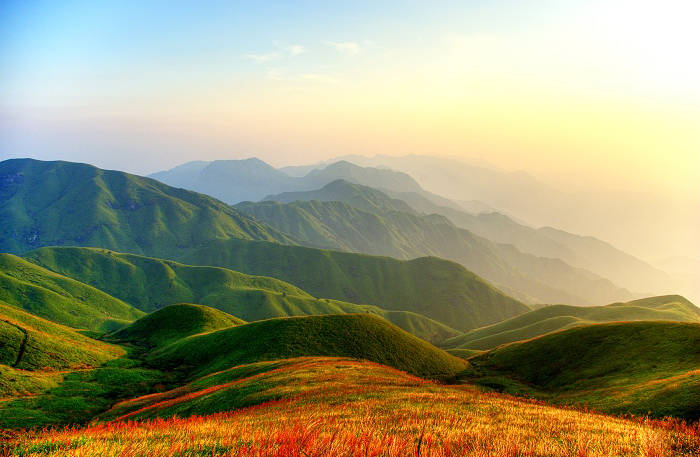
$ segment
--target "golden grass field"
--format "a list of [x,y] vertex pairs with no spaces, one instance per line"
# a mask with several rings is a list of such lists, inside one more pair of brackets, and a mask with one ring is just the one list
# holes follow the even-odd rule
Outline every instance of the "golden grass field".
[[[222,384],[209,385],[205,380],[168,392],[120,403],[110,414],[129,418],[95,423],[84,427],[23,432],[6,436],[0,455],[15,456],[384,456],[454,456],[513,457],[694,456],[700,455],[700,427],[672,420],[654,421],[632,418],[622,418],[553,406],[500,394],[484,392],[470,385],[449,386],[427,381],[378,364],[339,358],[297,358],[274,364],[253,375]],[[240,390],[248,391],[263,403],[227,412],[181,418],[173,415],[187,407],[203,409],[208,402],[224,402],[227,395]],[[217,373],[206,378],[219,381],[225,373]]]

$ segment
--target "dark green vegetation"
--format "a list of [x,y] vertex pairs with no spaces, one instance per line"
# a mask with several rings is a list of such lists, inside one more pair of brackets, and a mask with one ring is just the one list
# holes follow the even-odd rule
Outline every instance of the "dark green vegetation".
[[[232,239],[212,243],[188,254],[181,261],[196,265],[206,263],[248,273],[273,276],[296,285],[316,296],[325,297],[356,303],[368,303],[389,310],[414,312],[444,323],[459,330],[467,330],[492,323],[529,311],[527,306],[504,294],[458,264],[434,257],[426,257],[405,261],[389,258],[268,243]],[[243,315],[231,313],[247,320]]]
[[224,203],[207,196],[167,186],[155,180],[115,171],[102,170],[88,165],[68,162],[48,162],[26,159],[0,161],[0,220],[4,221],[0,228],[0,252],[22,253],[41,246],[56,245],[95,246],[124,251],[167,257],[175,251],[195,247],[206,240],[227,238],[260,239],[286,242],[287,237],[240,213]]
[[190,378],[206,375],[238,365],[255,362],[305,356],[334,356],[359,358],[387,365],[424,377],[440,379],[449,379],[466,367],[462,361],[378,317],[367,314],[363,315],[334,315],[282,318],[266,320],[190,337],[178,341],[149,355],[147,359],[150,364],[162,368],[182,370]]
[[177,340],[196,334],[218,330],[238,325],[245,324],[245,321],[213,308],[207,306],[190,304],[177,304],[167,306],[140,319],[129,326],[113,333],[108,336],[108,340],[123,343],[129,343],[148,348],[161,347]]
[[662,320],[688,322],[700,322],[700,309],[684,298],[676,295],[646,298],[625,303],[615,303],[605,306],[582,307],[563,305],[546,306],[492,325],[473,330],[444,342],[442,346],[453,349],[472,349],[483,350],[492,348],[505,343],[537,337],[546,333],[578,326],[604,322],[646,320]]
[[142,312],[115,298],[93,287],[53,272],[13,255],[0,253],[0,300],[57,323],[77,328],[103,331],[115,329],[143,316]]
[[574,328],[518,343],[506,345],[469,359],[470,367],[463,375],[463,379],[511,393],[532,396],[563,404],[578,404],[613,413],[649,414],[656,417],[675,416],[693,420],[700,417],[700,323],[649,322],[607,323]]
[[[542,257],[521,252],[512,245],[495,243],[460,227],[441,214],[421,215],[401,202],[375,189],[345,181],[336,181],[318,190],[283,194],[266,198],[288,201],[293,198],[298,200],[283,204],[267,201],[258,203],[242,202],[236,208],[277,229],[286,233],[303,245],[376,255],[384,255],[405,259],[429,255],[441,257],[457,262],[517,297],[530,302],[557,303],[563,302],[589,305],[633,298],[632,294],[607,280],[588,271],[573,267],[559,259]],[[482,215],[474,216],[451,209],[449,214],[458,213],[471,220],[492,219],[499,225],[498,218]]]
[[[27,254],[27,258],[50,269],[97,287],[145,311],[156,310],[164,306],[183,302],[203,304],[217,308],[248,321],[284,316],[370,312],[383,317],[424,339],[437,343],[459,334],[459,332],[433,319],[408,311],[388,311],[371,305],[361,305],[330,299],[319,299],[290,284],[269,277],[253,276],[217,267],[198,267],[130,254],[122,254],[102,249],[61,247],[57,248],[41,248]],[[466,310],[463,314],[469,311],[468,303],[463,305]]]

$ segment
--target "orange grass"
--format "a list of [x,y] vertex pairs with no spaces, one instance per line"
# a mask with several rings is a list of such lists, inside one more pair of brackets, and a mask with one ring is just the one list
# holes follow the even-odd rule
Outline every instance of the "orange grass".
[[[661,457],[700,454],[700,433],[697,425],[685,425],[679,422],[631,420],[552,406],[499,394],[482,392],[472,386],[446,386],[419,379],[402,372],[372,363],[333,358],[300,358],[262,375],[256,373],[255,380],[263,378],[282,399],[235,411],[202,416],[102,423],[80,428],[19,433],[5,444],[5,455],[92,456],[475,456],[513,457],[518,456],[636,456]],[[187,401],[194,391],[183,392],[181,401]],[[158,408],[158,398],[151,407]],[[194,396],[211,395],[207,392]]]

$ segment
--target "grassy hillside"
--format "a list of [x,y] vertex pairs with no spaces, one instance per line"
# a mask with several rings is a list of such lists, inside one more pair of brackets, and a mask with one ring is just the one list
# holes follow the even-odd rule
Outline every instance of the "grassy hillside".
[[108,340],[123,343],[131,343],[149,348],[163,346],[185,337],[197,334],[221,329],[243,324],[245,321],[213,308],[206,306],[190,304],[177,304],[167,306],[140,319],[132,324],[109,335]]
[[[33,389],[25,384],[32,381],[15,370],[35,370],[48,371],[95,366],[124,354],[121,348],[84,336],[72,329],[35,316],[1,301],[0,302],[0,364],[2,371],[0,378],[0,398],[12,393],[24,393]],[[40,383],[41,379],[34,382]]]
[[[533,302],[554,303],[593,304],[634,298],[632,294],[597,275],[570,265],[552,255],[548,258],[525,253],[510,245],[496,243],[457,226],[446,217],[438,214],[422,215],[404,205],[403,210],[396,200],[373,188],[343,181],[337,181],[317,190],[279,195],[282,200],[299,199],[283,205],[269,201],[257,203],[245,202],[235,207],[272,227],[291,235],[301,245],[377,255],[385,255],[405,259],[431,255],[455,261],[500,287],[519,292],[518,297],[532,297]],[[500,221],[487,215],[474,216],[464,213],[466,218],[494,220],[497,231]]]
[[615,303],[605,306],[582,307],[563,305],[546,306],[499,323],[473,330],[445,342],[444,346],[450,348],[473,349],[483,350],[492,348],[505,343],[532,338],[550,332],[588,324],[617,321],[658,320],[700,322],[700,309],[681,296],[661,296],[637,300],[625,303]]
[[0,220],[4,221],[0,229],[0,252],[22,253],[41,246],[58,245],[96,246],[123,251],[168,257],[174,251],[196,246],[207,240],[235,238],[287,241],[285,236],[239,213],[224,203],[207,196],[168,186],[154,180],[116,171],[103,170],[84,164],[65,162],[46,162],[28,159],[13,159],[0,162]]
[[[167,420],[118,422],[19,434],[9,440],[10,455],[94,455],[113,457],[134,454],[152,456],[269,456],[273,455],[345,457],[374,456],[492,456],[569,457],[573,455],[591,457],[689,457],[697,454],[700,444],[694,429],[670,422],[643,422],[563,409],[463,387],[437,385],[377,364],[333,358],[305,358],[274,365],[255,364],[241,367],[197,381],[185,388],[155,396],[155,403],[147,396],[124,403],[134,412],[129,418],[171,417]],[[251,405],[256,407],[204,416],[187,416]]]
[[361,305],[330,299],[319,299],[288,283],[268,277],[252,276],[223,268],[190,266],[175,262],[129,254],[124,254],[102,249],[61,247],[57,248],[41,248],[25,255],[31,261],[104,290],[142,310],[151,311],[173,304],[187,302],[211,306],[248,321],[287,316],[350,313],[371,313],[382,316],[422,338],[436,343],[458,335],[458,331],[427,317],[403,310],[390,312],[375,306]]
[[111,330],[122,326],[142,316],[142,312],[130,306],[124,302],[88,285],[38,266],[26,260],[13,255],[0,253],[0,299],[8,304],[55,322],[72,327],[100,331]]
[[305,356],[334,356],[360,358],[387,365],[424,377],[443,379],[450,378],[465,367],[462,361],[402,330],[383,319],[369,314],[359,315],[329,315],[272,319],[256,322],[182,339],[150,355],[149,363],[160,368],[171,368],[181,370],[189,375],[201,376],[242,364],[260,361]]
[[[372,304],[390,310],[415,312],[460,330],[466,330],[493,323],[529,311],[527,306],[504,294],[458,264],[438,258],[428,257],[405,261],[385,257],[371,256],[262,242],[249,242],[234,239],[208,244],[183,256],[182,261],[194,265],[207,264],[220,266],[251,274],[262,274],[276,277],[296,285],[316,296],[325,297],[356,303]],[[243,314],[231,313],[249,321]]]
[[470,368],[465,374],[465,378],[481,384],[514,393],[530,395],[563,404],[581,404],[608,412],[619,413],[650,414],[657,417],[675,416],[697,421],[700,416],[700,323],[646,322],[609,323],[579,327],[500,347],[470,359]]

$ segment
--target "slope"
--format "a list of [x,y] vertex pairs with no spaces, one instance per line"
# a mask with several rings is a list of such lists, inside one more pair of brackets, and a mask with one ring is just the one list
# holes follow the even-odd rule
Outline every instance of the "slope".
[[700,324],[653,321],[597,324],[561,331],[523,342],[506,345],[469,359],[470,367],[464,375],[465,379],[509,392],[530,395],[564,404],[581,404],[608,412],[617,413],[650,414],[657,417],[674,416],[696,421],[700,415]]
[[359,358],[391,366],[426,378],[449,379],[466,366],[462,361],[402,330],[383,319],[372,315],[350,314],[283,318],[265,320],[182,339],[150,355],[147,359],[152,366],[181,370],[189,376],[201,376],[246,363],[303,356],[334,356]]
[[700,322],[700,309],[681,296],[660,296],[623,303],[615,303],[604,306],[582,307],[563,305],[547,306],[486,327],[475,329],[445,342],[442,346],[453,349],[475,349],[480,350],[489,349],[505,343],[533,338],[550,332],[588,324],[617,321],[656,320],[691,322]]
[[288,241],[285,236],[239,213],[223,203],[203,195],[167,186],[157,181],[121,172],[103,170],[84,164],[65,162],[46,162],[28,159],[15,159],[0,162],[0,220],[4,221],[0,229],[0,251],[22,253],[37,247],[51,245],[95,246],[135,253],[145,253],[167,257],[174,252],[196,246],[205,241],[215,239],[237,238]]
[[99,331],[111,330],[124,325],[142,316],[142,312],[130,306],[126,303],[95,288],[65,276],[53,272],[13,255],[0,253],[0,299],[8,304],[57,323],[73,327]]
[[89,338],[69,328],[32,315],[0,300],[0,399],[12,395],[24,395],[32,393],[52,383],[50,376],[52,371],[79,368],[94,367],[124,354],[122,348]]
[[458,335],[458,331],[425,316],[401,310],[390,312],[375,306],[363,305],[328,299],[319,299],[288,283],[270,277],[254,276],[218,267],[191,266],[169,261],[130,254],[119,253],[102,249],[61,247],[57,248],[41,248],[26,254],[26,258],[49,269],[92,285],[126,301],[141,310],[151,311],[177,303],[194,303],[211,306],[249,321],[277,317],[318,314],[356,313],[367,312],[382,316],[422,338],[437,343]]

